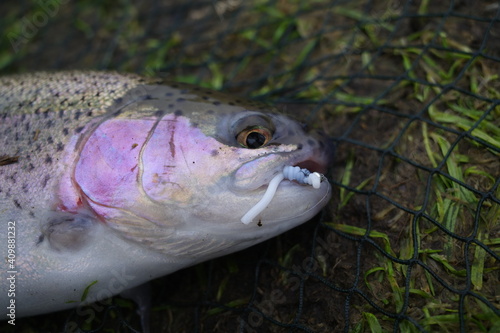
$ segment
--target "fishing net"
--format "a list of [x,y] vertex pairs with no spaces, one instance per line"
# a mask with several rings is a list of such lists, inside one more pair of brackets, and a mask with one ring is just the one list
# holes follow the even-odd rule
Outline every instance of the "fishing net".
[[[1,21],[0,67],[3,73],[48,69],[116,69],[188,82],[267,102],[332,136],[337,154],[328,174],[334,189],[333,199],[319,217],[274,239],[244,251],[192,267],[153,282],[152,332],[371,332],[394,331],[413,332],[448,331],[489,332],[500,331],[499,284],[500,216],[500,7],[497,1],[324,0],[118,1],[15,1],[0,3]],[[140,324],[132,302],[116,296],[82,317],[71,311],[18,320],[17,328],[28,332],[65,330],[140,332]],[[11,329],[4,321],[0,331]]]

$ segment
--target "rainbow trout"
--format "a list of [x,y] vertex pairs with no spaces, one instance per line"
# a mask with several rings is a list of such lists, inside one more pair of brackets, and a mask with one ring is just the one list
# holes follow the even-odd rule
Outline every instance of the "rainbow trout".
[[182,84],[168,84],[160,80],[106,72],[83,72],[76,71],[6,76],[0,79],[0,250],[1,258],[0,307],[7,315],[2,317],[14,323],[15,318],[60,310],[104,299],[187,266],[243,249],[282,233],[310,219],[327,203],[331,195],[331,187],[320,173],[325,171],[331,155],[325,136],[305,132],[300,124],[257,103],[247,102],[206,89]]

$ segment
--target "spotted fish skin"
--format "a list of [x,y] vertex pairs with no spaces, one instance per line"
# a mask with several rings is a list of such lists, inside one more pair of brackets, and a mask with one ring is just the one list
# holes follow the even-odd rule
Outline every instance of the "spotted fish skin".
[[[62,161],[72,136],[80,134],[85,124],[96,117],[103,115],[112,104],[134,86],[148,83],[147,79],[132,75],[117,75],[110,73],[95,72],[87,74],[83,72],[64,72],[51,74],[41,72],[28,75],[14,75],[0,78],[0,141],[2,145],[0,155],[20,157],[15,166],[8,168],[0,168],[0,191],[3,200],[10,201],[21,211],[35,218],[37,213],[44,209],[46,200],[50,200],[52,195],[46,189],[55,187],[59,180],[57,176],[61,173]],[[35,193],[42,196],[39,200],[32,200]]]
[[[296,165],[323,172],[330,159],[328,142],[318,135],[305,133],[299,124],[258,104],[244,101],[205,89],[127,74],[73,71],[50,73],[46,72],[0,77],[0,227],[0,244],[7,244],[7,225],[15,225],[16,312],[18,317],[65,309],[105,298],[195,263],[242,249],[274,236],[308,220],[328,202],[332,192],[327,181],[317,190],[291,182],[283,182],[272,202],[255,223],[244,225],[239,220],[260,198],[270,180],[286,165]],[[268,143],[257,149],[244,148],[236,138],[241,129],[266,128],[272,135]],[[10,287],[3,277],[0,281],[0,292],[5,295]],[[7,259],[7,246],[0,248],[0,256]],[[0,307],[7,306],[10,299],[1,298]],[[9,262],[5,261],[0,268],[6,272]]]

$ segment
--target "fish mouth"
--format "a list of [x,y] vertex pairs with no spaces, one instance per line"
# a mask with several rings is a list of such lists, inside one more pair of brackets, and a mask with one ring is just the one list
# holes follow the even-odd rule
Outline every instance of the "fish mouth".
[[[306,161],[300,162],[295,166],[285,166],[280,173],[276,174],[271,181],[267,185],[261,186],[263,195],[258,202],[253,205],[241,219],[242,224],[248,225],[260,215],[259,224],[262,217],[266,215],[265,211],[271,203],[276,195],[281,198],[277,206],[289,205],[290,202],[300,203],[305,208],[305,212],[314,211],[319,204],[323,204],[329,198],[330,186],[328,182],[324,176],[316,171],[313,171],[299,166],[306,166],[313,168],[322,165],[306,159]],[[298,188],[299,184],[304,185],[311,185],[314,189],[312,193],[310,188]],[[272,220],[276,221],[276,208],[271,212]],[[288,179],[283,185],[280,190],[281,183]],[[296,209],[297,205],[289,208]],[[306,200],[305,196],[309,197]]]
[[[325,179],[323,175],[325,172],[326,174],[327,169],[326,165],[322,164],[321,163],[314,160],[309,159],[297,163],[291,164],[282,165],[281,169],[282,173],[284,168],[289,166],[294,167],[299,167],[300,169],[309,171],[311,173],[319,173],[323,179]],[[294,184],[305,185],[294,179],[287,179],[285,176],[285,179]],[[270,184],[264,184],[258,189],[265,189]]]
[[[236,193],[250,192],[255,193],[260,193],[266,189],[272,179],[277,175],[283,172],[284,167],[289,166],[298,167],[302,169],[306,169],[312,173],[315,172],[322,174],[326,173],[329,159],[308,155],[310,156],[299,155],[295,154],[291,156],[285,156],[281,154],[271,154],[257,158],[244,164],[237,170],[232,175],[231,189]],[[289,182],[299,185],[295,180]]]
[[310,159],[303,161],[295,164],[291,166],[297,166],[301,168],[302,169],[306,169],[312,172],[317,172],[323,174],[327,172],[327,169],[326,164],[321,164],[318,162]]

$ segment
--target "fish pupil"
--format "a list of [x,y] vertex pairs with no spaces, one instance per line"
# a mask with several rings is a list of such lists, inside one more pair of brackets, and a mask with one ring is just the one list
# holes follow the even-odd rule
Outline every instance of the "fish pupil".
[[246,144],[248,148],[254,148],[252,149],[258,148],[264,145],[266,141],[266,139],[264,135],[258,132],[252,132],[250,133],[249,133],[246,139]]

